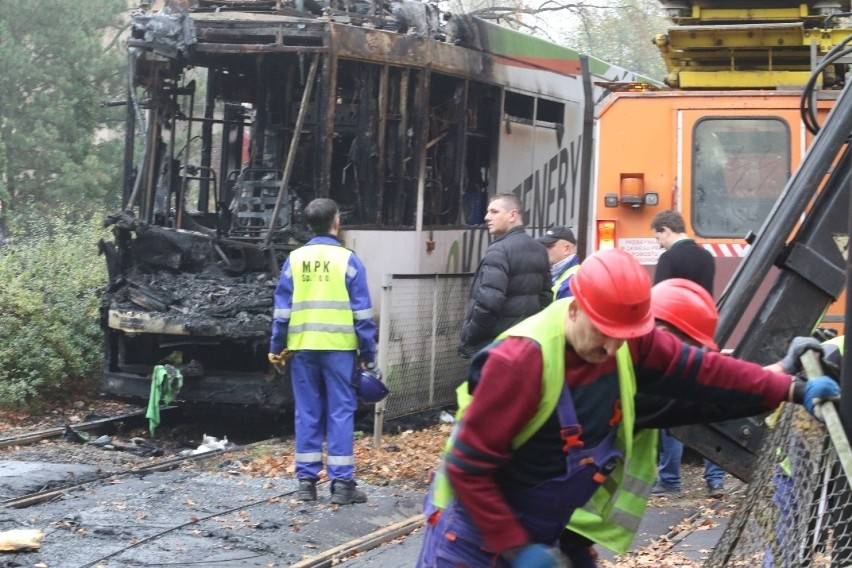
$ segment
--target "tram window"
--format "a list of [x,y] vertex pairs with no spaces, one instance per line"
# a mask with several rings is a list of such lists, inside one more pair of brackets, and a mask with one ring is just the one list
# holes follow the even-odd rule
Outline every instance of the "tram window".
[[776,117],[746,118],[734,117],[718,118],[714,117],[701,120],[695,125],[692,141],[692,159],[691,218],[693,229],[698,236],[710,238],[742,238],[750,231],[758,231],[784,187],[790,175],[790,131],[786,122]]
[[527,122],[531,124],[534,117],[535,99],[533,97],[509,91],[506,90],[504,100],[504,111],[506,115],[521,122]]
[[549,123],[555,125],[564,123],[565,105],[562,103],[541,98],[537,100],[536,119],[537,123]]

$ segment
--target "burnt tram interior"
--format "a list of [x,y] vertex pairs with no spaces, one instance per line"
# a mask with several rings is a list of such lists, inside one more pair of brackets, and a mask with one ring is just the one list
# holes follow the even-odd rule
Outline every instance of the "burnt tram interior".
[[123,211],[108,218],[116,240],[100,244],[109,268],[110,286],[101,314],[106,337],[105,391],[119,396],[148,397],[152,367],[165,360],[181,368],[185,378],[181,398],[187,401],[240,404],[280,410],[289,403],[289,380],[276,376],[266,361],[274,285],[287,253],[310,237],[299,215],[305,204],[315,197],[331,197],[340,204],[344,229],[409,230],[480,223],[492,174],[503,96],[502,88],[488,82],[490,60],[479,44],[476,19],[456,16],[439,25],[430,5],[408,0],[383,8],[373,4],[338,7],[304,1],[200,2],[188,9],[169,4],[160,13],[136,12],[128,45],[129,84]]

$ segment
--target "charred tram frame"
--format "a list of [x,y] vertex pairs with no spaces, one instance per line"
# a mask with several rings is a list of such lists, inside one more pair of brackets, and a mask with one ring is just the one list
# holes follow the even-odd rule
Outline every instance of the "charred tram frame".
[[299,217],[302,206],[315,197],[328,196],[340,203],[346,227],[411,228],[416,224],[462,226],[463,189],[471,184],[478,203],[487,187],[502,95],[501,88],[465,77],[488,78],[491,58],[485,53],[459,47],[435,29],[400,33],[400,19],[351,13],[320,16],[292,10],[204,10],[203,6],[192,13],[175,10],[133,16],[133,37],[128,41],[131,87],[128,101],[123,213],[110,217],[117,240],[100,244],[109,265],[110,289],[101,314],[106,335],[105,390],[119,396],[148,397],[151,367],[165,360],[179,365],[185,376],[182,400],[246,405],[275,410],[287,409],[291,398],[289,380],[273,372],[266,360],[274,284],[286,254],[308,237]]

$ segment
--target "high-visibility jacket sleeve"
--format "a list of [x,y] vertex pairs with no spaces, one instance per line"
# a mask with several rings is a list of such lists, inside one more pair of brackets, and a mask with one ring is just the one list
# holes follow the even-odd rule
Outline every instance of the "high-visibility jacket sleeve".
[[359,360],[369,363],[374,361],[376,349],[375,343],[376,327],[373,315],[373,310],[368,286],[366,270],[360,259],[354,253],[350,255],[347,273],[346,284],[349,293],[351,306],[354,317],[354,325],[358,340],[358,356]]

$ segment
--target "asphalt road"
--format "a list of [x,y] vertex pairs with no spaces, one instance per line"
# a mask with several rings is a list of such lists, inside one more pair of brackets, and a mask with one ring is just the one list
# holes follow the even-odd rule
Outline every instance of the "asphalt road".
[[[341,563],[348,567],[414,567],[421,543],[420,516],[423,493],[361,484],[370,499],[365,505],[331,506],[327,486],[320,488],[320,499],[315,503],[302,503],[291,498],[297,486],[295,478],[265,478],[246,476],[230,471],[175,471],[98,481],[47,502],[22,509],[0,509],[0,532],[15,529],[37,529],[45,533],[39,550],[30,552],[9,552],[0,554],[1,566],[34,566],[39,564],[65,568],[170,565],[263,567],[296,566],[303,568],[335,565],[339,556],[353,549],[362,551]],[[0,462],[0,487],[5,498],[23,494],[56,479],[67,479],[84,473],[78,465]],[[636,542],[638,548],[670,532],[670,527],[697,512],[694,506],[649,507]],[[697,561],[719,540],[723,526],[708,528],[705,524],[700,531],[687,531],[679,535],[673,550]],[[615,561],[613,555],[601,550],[603,557]]]

